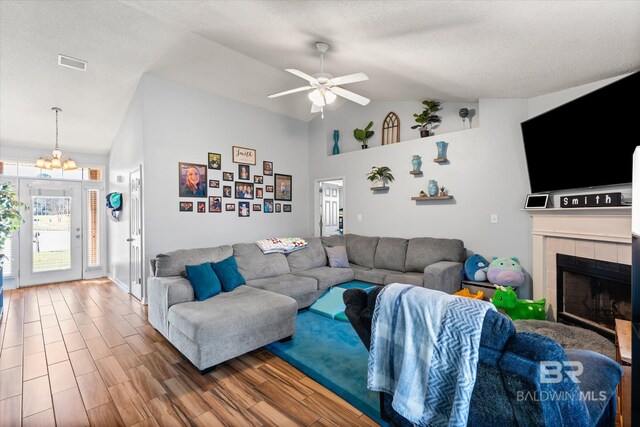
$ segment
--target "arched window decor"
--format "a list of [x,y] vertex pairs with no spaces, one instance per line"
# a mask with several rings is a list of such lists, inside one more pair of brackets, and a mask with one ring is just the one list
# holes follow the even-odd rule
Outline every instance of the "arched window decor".
[[390,112],[385,118],[383,122],[382,129],[382,145],[386,145],[396,143],[400,141],[400,121],[398,116],[394,112]]

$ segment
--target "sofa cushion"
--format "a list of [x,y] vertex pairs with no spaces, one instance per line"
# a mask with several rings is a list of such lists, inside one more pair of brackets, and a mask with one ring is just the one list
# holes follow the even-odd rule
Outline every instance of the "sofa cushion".
[[377,245],[379,238],[377,237],[371,237],[361,236],[353,234],[349,234],[347,237],[347,243],[346,245],[349,262],[370,268],[374,268],[374,259]]
[[295,317],[297,310],[297,304],[292,298],[275,293],[262,290],[247,286],[242,286],[231,292],[225,292],[204,301],[198,301],[174,305],[170,308],[168,316],[169,324],[198,345],[207,345],[226,342],[232,345],[235,337],[257,329],[259,325],[276,325],[280,322],[286,322],[291,316]]
[[224,260],[216,263],[210,263],[213,270],[218,277],[225,292],[229,292],[246,283],[245,279],[239,272],[237,263],[234,257],[232,256]]
[[405,272],[405,265],[408,240],[400,238],[393,238],[381,237],[378,242],[375,254],[374,263],[375,268],[394,270],[400,272]]
[[355,268],[352,264],[351,268],[353,269],[354,273],[355,280],[359,280],[362,281],[381,285],[384,284],[385,277],[390,274],[394,274],[398,272],[390,270],[378,269],[371,269]]
[[405,266],[405,271],[423,272],[425,267],[440,261],[464,262],[465,252],[464,245],[461,240],[455,239],[423,238],[411,238],[408,243]]
[[314,269],[293,273],[298,276],[310,277],[318,281],[318,290],[325,290],[332,286],[351,281],[354,279],[354,272],[350,269],[336,269],[324,266],[326,267],[319,267]]
[[179,276],[185,269],[185,265],[198,265],[207,262],[218,262],[233,255],[233,247],[225,245],[223,246],[206,248],[190,249],[183,249],[169,252],[165,254],[158,254],[156,257],[155,269],[155,277]]
[[346,236],[340,235],[332,235],[330,236],[322,236],[321,239],[322,243],[324,247],[345,246],[346,246]]
[[303,239],[307,242],[307,247],[286,255],[286,259],[290,268],[291,272],[306,270],[327,265],[327,259],[324,248],[320,239],[316,237],[312,237]]
[[327,258],[328,256],[329,266],[332,268],[349,268],[348,258],[345,246],[326,247]]
[[246,280],[251,280],[272,277],[290,273],[290,269],[285,255],[278,253],[264,254],[256,244],[252,243],[243,243],[233,245],[233,250],[239,269],[239,271]]
[[391,273],[385,276],[384,281],[384,285],[395,283],[408,284],[416,286],[424,286],[424,274],[412,272],[408,272],[406,273]]
[[310,293],[315,292],[318,288],[318,283],[314,278],[297,276],[290,274],[269,278],[249,280],[246,285],[252,287],[288,296],[294,298]]
[[210,263],[207,262],[199,265],[187,265],[185,266],[187,278],[194,290],[196,298],[201,301],[205,300],[220,293],[221,291],[221,284]]

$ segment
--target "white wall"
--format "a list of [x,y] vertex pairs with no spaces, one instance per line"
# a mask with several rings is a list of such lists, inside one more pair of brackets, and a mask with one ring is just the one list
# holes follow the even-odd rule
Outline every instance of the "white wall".
[[[10,161],[20,161],[28,163],[34,163],[37,158],[44,155],[50,155],[53,148],[53,144],[51,150],[43,149],[20,147],[7,145],[4,141],[0,141],[0,159]],[[64,156],[68,156],[74,159],[79,166],[84,167],[98,166],[106,168],[108,163],[108,156],[102,155],[91,154],[71,152],[64,150],[64,147],[61,143],[60,147],[62,150]],[[55,146],[55,141],[53,143]]]
[[[310,232],[309,209],[306,199],[310,187],[308,170],[309,158],[307,124],[294,119],[147,75],[144,79],[144,228],[147,259],[161,253],[181,248],[206,247],[252,241],[268,237],[303,236]],[[292,213],[275,213],[251,212],[250,218],[239,218],[237,212],[195,213],[195,202],[205,198],[178,198],[178,162],[207,163],[208,152],[222,153],[222,170],[208,170],[208,178],[220,180],[220,189],[209,189],[209,195],[221,197],[223,184],[222,171],[233,171],[237,179],[238,165],[230,160],[233,145],[257,149],[257,164],[251,168],[251,175],[262,175],[262,160],[272,161],[275,173],[293,175]],[[179,200],[194,202],[194,212],[178,212]],[[264,185],[273,185],[273,177],[264,177]],[[236,199],[223,199],[223,209],[225,202],[238,204]],[[271,193],[265,193],[265,198],[273,198]],[[250,203],[262,203],[259,198]]]
[[[141,81],[124,118],[120,129],[114,141],[109,157],[109,171],[107,192],[121,192],[123,196],[123,207],[118,223],[107,218],[108,226],[109,276],[120,285],[128,289],[129,283],[129,243],[126,239],[130,237],[129,222],[129,174],[143,163],[143,127],[144,95],[143,90],[144,82]],[[120,176],[121,182],[117,182]]]
[[[327,130],[331,130],[325,143],[327,155],[331,155],[333,146],[333,130],[338,129],[340,133],[339,147],[342,153],[361,150],[361,144],[353,136],[353,129],[358,128],[363,129],[371,120],[375,123],[371,130],[375,131],[374,135],[368,142],[369,147],[381,146],[383,121],[389,112],[393,111],[400,118],[400,140],[404,141],[416,139],[420,136],[419,130],[410,129],[416,124],[413,114],[419,113],[423,110],[421,102],[388,102],[374,101],[364,107],[349,101],[336,111],[325,111],[324,120],[318,115],[312,122],[323,121]],[[466,107],[475,114],[470,121],[468,117],[464,123],[465,129],[479,127],[478,102],[442,102],[442,110],[437,113],[443,120],[432,132],[435,138],[439,135],[464,129],[463,122],[458,113],[461,108]]]
[[[415,139],[387,146],[355,151],[335,156],[326,156],[326,141],[331,138],[335,123],[315,119],[310,123],[309,132],[311,161],[309,165],[311,179],[345,175],[345,232],[358,234],[397,237],[429,236],[462,239],[469,250],[487,257],[496,256],[517,256],[526,270],[531,271],[531,251],[530,218],[522,209],[525,196],[529,191],[524,152],[521,139],[520,122],[527,118],[527,100],[481,99],[478,110],[482,118],[481,126],[470,130],[440,134],[424,139]],[[390,167],[396,178],[388,193],[371,193],[371,184],[365,177],[373,165]],[[436,179],[455,198],[451,201],[417,202],[410,200],[422,190],[426,191],[428,179]],[[447,141],[450,164],[437,164],[433,162],[437,152],[435,141]],[[412,154],[422,155],[424,176],[417,178],[410,174]],[[491,213],[498,214],[498,224],[490,224]],[[530,295],[530,287],[528,283],[521,295]],[[357,221],[358,214],[362,214],[362,222]],[[395,110],[391,104],[388,109]]]

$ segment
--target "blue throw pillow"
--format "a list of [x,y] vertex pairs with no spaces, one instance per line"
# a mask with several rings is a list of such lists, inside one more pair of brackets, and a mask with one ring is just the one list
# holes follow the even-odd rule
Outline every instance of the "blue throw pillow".
[[218,263],[210,263],[213,269],[220,280],[224,291],[229,292],[237,287],[246,283],[242,275],[239,273],[237,263],[234,256],[232,256]]
[[209,263],[204,263],[200,265],[185,265],[186,276],[193,288],[196,297],[200,302],[220,293],[221,291],[221,284],[219,279]]

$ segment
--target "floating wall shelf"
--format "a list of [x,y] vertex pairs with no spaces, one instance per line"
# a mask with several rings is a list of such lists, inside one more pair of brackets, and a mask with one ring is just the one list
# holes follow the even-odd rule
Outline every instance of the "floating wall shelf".
[[448,162],[448,159],[446,158],[435,158],[433,161],[437,163],[444,163]]
[[411,170],[409,173],[412,175],[418,176],[422,176],[423,175],[423,171],[419,171]]
[[371,187],[371,190],[375,192],[379,192],[388,191],[390,187],[386,186],[383,186],[379,187]]
[[425,201],[440,200],[444,200],[453,199],[453,195],[449,195],[445,196],[438,196],[412,197],[411,200],[418,201]]

